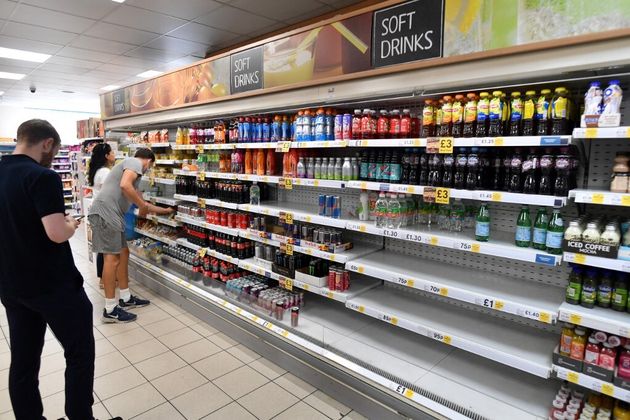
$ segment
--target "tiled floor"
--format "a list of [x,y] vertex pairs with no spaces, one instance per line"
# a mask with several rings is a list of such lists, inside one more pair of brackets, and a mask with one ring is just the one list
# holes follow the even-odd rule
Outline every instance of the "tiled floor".
[[[79,232],[71,241],[77,266],[84,275],[86,292],[94,305],[94,331],[96,342],[96,357],[94,391],[95,397],[94,414],[99,420],[121,415],[125,419],[159,420],[196,419],[364,419],[364,417],[298,378],[209,325],[183,312],[182,309],[138,285],[132,285],[132,292],[152,300],[152,305],[134,311],[140,316],[137,322],[119,325],[101,324],[100,317],[103,301],[93,266],[89,263],[83,234]],[[43,353],[40,375],[40,387],[47,419],[56,419],[64,416],[64,374],[65,362],[61,347],[49,330]],[[0,420],[14,419],[8,393],[8,371],[10,359],[6,313],[0,310]]]

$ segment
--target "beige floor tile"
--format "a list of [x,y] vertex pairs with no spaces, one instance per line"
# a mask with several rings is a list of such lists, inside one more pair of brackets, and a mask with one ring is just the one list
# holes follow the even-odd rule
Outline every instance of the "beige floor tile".
[[182,368],[153,380],[152,382],[159,392],[169,400],[200,386],[208,382],[206,378],[190,366],[186,366]]
[[290,373],[286,373],[273,381],[300,399],[305,398],[316,390],[316,388],[299,378]]
[[106,355],[100,357],[95,359],[95,378],[99,377],[131,365],[124,356],[119,352],[113,352]]
[[0,370],[0,390],[3,390],[8,388],[9,370],[10,369]]
[[44,409],[44,415],[49,419],[57,419],[65,416],[65,393],[62,391],[42,398],[42,402]]
[[115,324],[117,323],[109,324],[105,324],[97,326],[96,325],[96,329],[106,337],[109,337],[140,328],[140,325],[136,322],[132,322],[128,323]]
[[103,403],[107,410],[114,415],[127,419],[143,413],[152,409],[166,402],[165,398],[149,383],[146,383],[137,387],[108,399],[104,400]]
[[223,349],[226,349],[234,346],[239,344],[239,343],[226,335],[220,332],[219,333],[209,336],[208,339]]
[[147,325],[145,328],[150,334],[156,337],[162,336],[174,331],[181,329],[185,327],[183,323],[172,317]]
[[47,340],[49,341],[45,341],[44,347],[42,351],[42,356],[45,356],[57,353],[57,352],[61,352],[64,350],[63,349],[60,343],[56,340]]
[[11,360],[10,352],[7,352],[0,354],[0,370],[7,369],[10,367],[10,358]]
[[213,380],[244,365],[242,362],[225,352],[221,352],[194,363],[192,366],[210,380]]
[[342,418],[345,420],[368,420],[368,418],[364,416],[353,410],[345,416]]
[[93,415],[95,419],[100,419],[104,420],[107,419],[112,418],[112,416],[105,407],[102,403],[97,403],[92,406],[93,411]]
[[105,336],[95,327],[94,326],[93,331],[94,339],[96,340],[105,338]]
[[39,375],[44,376],[57,371],[64,370],[66,366],[65,357],[63,352],[61,352],[46,356],[41,358],[41,362]]
[[161,309],[165,310],[165,311],[174,316],[180,315],[180,314],[184,313],[184,310],[180,307],[170,302],[168,302],[160,305]]
[[40,395],[44,398],[55,394],[64,390],[65,388],[65,380],[64,371],[58,371],[44,376],[40,376],[39,381],[39,385]]
[[249,365],[268,378],[272,380],[278,378],[287,371],[265,358],[262,357],[250,363]]
[[318,390],[302,400],[329,417],[333,419],[340,419],[352,410],[329,396]]
[[133,420],[186,420],[170,403],[166,402],[138,416],[133,418]]
[[296,397],[287,392],[279,386],[272,382],[263,386],[239,399],[238,402],[245,408],[255,416],[260,419],[265,420],[272,418],[293,405],[299,401]]
[[160,321],[167,319],[172,317],[172,316],[158,307],[154,307],[150,312],[138,313],[138,317],[137,322],[139,325],[144,326]]
[[169,351],[162,354],[135,364],[134,365],[143,376],[150,380],[154,379],[176,370],[186,365],[186,363],[174,353]]
[[108,339],[116,348],[121,349],[150,340],[152,337],[148,332],[141,328],[136,329],[119,334],[111,336]]
[[191,328],[199,333],[205,337],[218,333],[220,331],[203,321],[202,321],[190,326],[190,328]]
[[256,420],[256,417],[255,417],[236,402],[233,402],[216,411],[205,417],[201,420],[223,420],[227,419],[232,420]]
[[185,345],[172,350],[188,363],[193,363],[204,358],[222,351],[223,350],[213,343],[204,338],[202,339]]
[[198,419],[217,410],[233,401],[228,395],[224,393],[212,383],[207,383],[170,401],[177,409],[181,413],[188,419]]
[[119,370],[95,379],[94,384],[94,389],[99,398],[103,401],[111,397],[136,387],[146,382],[146,379],[132,366]]
[[312,407],[305,403],[300,401],[296,404],[292,406],[275,417],[274,416],[274,420],[292,420],[296,419],[305,420],[329,420],[329,418],[323,414]]
[[7,341],[8,340],[3,339],[0,339],[0,353],[3,353],[11,351]]
[[106,339],[95,340],[95,353],[96,357],[99,357],[112,352],[117,351],[117,349]]
[[155,338],[143,342],[120,350],[121,353],[132,363],[137,363],[168,351],[168,348]]
[[224,392],[234,399],[237,399],[258,388],[270,381],[268,379],[248,366],[243,366],[229,373],[214,380],[213,383],[219,387]]
[[262,357],[257,353],[243,345],[241,344],[230,348],[226,351],[246,364],[248,364]]
[[0,390],[0,413],[6,412],[12,410],[12,406],[10,400],[9,392],[8,389]]
[[198,340],[202,338],[202,336],[193,330],[189,328],[185,328],[163,335],[158,338],[161,342],[169,347],[169,348],[174,349]]

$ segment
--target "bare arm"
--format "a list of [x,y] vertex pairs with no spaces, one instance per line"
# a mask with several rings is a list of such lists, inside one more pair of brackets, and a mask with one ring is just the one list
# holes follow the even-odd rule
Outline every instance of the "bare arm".
[[80,223],[70,216],[65,216],[61,213],[54,213],[41,218],[41,220],[48,238],[55,243],[63,243],[70,239],[74,234]]
[[167,214],[174,212],[171,208],[165,209],[151,204],[145,201],[139,192],[135,188],[133,183],[138,178],[138,174],[128,169],[124,170],[120,185],[123,195],[130,201],[138,206],[140,216],[144,216],[148,213]]

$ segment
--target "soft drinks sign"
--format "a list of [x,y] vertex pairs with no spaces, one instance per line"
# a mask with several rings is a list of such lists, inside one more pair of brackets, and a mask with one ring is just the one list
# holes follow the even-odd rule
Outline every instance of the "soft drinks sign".
[[372,67],[380,67],[433,58],[441,57],[443,49],[443,22],[444,0],[415,0],[374,12],[372,43]]

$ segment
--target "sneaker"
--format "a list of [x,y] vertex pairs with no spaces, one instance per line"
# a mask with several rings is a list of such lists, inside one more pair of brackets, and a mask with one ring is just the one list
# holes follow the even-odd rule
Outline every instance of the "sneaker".
[[134,321],[137,319],[137,315],[128,312],[124,310],[119,306],[117,305],[111,313],[107,313],[106,309],[104,309],[103,314],[102,321],[105,323],[126,323]]
[[122,308],[126,308],[130,309],[144,307],[150,304],[149,300],[142,299],[136,296],[132,295],[131,296],[129,300],[130,301],[125,302],[121,299],[119,299],[119,306]]

